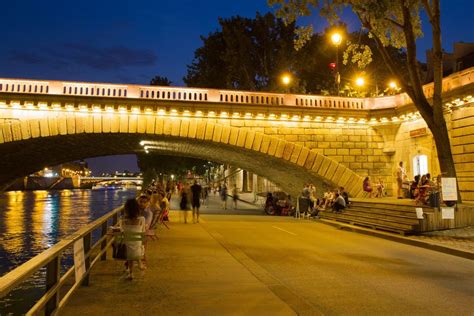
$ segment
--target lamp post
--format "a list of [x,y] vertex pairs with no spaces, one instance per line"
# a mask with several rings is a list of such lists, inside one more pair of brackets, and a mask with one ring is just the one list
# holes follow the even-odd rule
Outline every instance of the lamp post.
[[340,45],[342,41],[342,37],[341,34],[336,32],[331,35],[331,39],[332,43],[336,46],[336,74],[335,79],[337,90],[337,94],[339,97],[340,93],[340,82],[339,63],[339,59],[338,55],[339,45]]

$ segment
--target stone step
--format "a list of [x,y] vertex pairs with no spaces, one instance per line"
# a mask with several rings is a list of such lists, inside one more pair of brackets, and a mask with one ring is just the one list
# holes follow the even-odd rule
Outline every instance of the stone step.
[[346,222],[353,223],[364,224],[370,227],[379,227],[390,228],[397,231],[412,232],[418,230],[418,225],[412,224],[401,223],[393,220],[364,216],[359,215],[343,214],[337,214],[329,212],[321,211],[320,213],[320,217],[325,218],[334,219]]
[[387,203],[375,202],[355,201],[351,201],[351,202],[353,206],[369,208],[377,208],[382,209],[395,210],[403,212],[409,212],[407,213],[415,212],[416,207],[417,208],[422,208],[427,211],[431,211],[435,209],[424,205],[411,205],[401,204]]
[[379,214],[386,215],[403,218],[410,219],[417,219],[416,217],[416,213],[415,211],[407,212],[396,210],[385,209],[375,208],[369,208],[357,206],[351,206],[350,208],[346,208],[347,211],[353,211],[367,213]]
[[388,214],[386,214],[371,212],[359,211],[351,208],[349,209],[345,209],[343,213],[343,214],[357,216],[361,216],[371,218],[381,219],[386,220],[390,220],[396,222],[398,222],[411,225],[417,225],[419,224],[419,220],[415,217],[413,218],[404,216],[400,216]]

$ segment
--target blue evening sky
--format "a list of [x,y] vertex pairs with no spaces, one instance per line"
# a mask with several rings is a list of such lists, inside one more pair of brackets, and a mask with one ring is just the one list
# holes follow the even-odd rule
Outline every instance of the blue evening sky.
[[[0,28],[3,34],[0,48],[0,77],[127,83],[147,84],[154,75],[166,76],[176,85],[183,85],[182,79],[186,72],[186,66],[192,62],[195,49],[201,46],[200,36],[216,30],[218,26],[218,17],[242,16],[253,17],[256,11],[264,13],[270,10],[264,0],[248,0],[228,1],[224,0],[178,1],[166,0],[162,1],[88,0],[75,1],[53,0],[47,1],[23,0],[19,1],[2,1],[0,13]],[[455,41],[474,42],[474,23],[472,17],[474,0],[441,0],[443,46],[450,52]],[[114,157],[112,165],[109,159],[90,159],[93,168],[108,171],[125,169],[137,170],[134,156]],[[419,40],[419,59],[424,60],[425,50],[431,47],[429,31],[425,26],[425,37]],[[359,28],[357,18],[345,13],[344,19],[352,31]],[[327,25],[320,17],[306,19],[314,24],[317,31],[323,30]]]

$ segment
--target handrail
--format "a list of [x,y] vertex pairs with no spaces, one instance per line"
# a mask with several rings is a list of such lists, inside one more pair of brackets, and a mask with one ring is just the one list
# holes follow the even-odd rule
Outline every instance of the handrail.
[[[288,94],[254,91],[225,90],[201,88],[154,86],[84,82],[74,82],[18,79],[0,78],[0,93],[22,93],[26,94],[93,97],[124,99],[133,99],[192,102],[273,106],[294,106],[303,107],[360,110],[390,108],[396,108],[411,103],[409,96],[405,93],[385,97],[365,98],[356,98],[332,96]],[[474,66],[443,78],[441,91],[446,92],[474,83]],[[433,82],[423,85],[423,90],[427,98],[433,97]]]
[[[105,254],[107,250],[111,245],[112,241],[106,242],[107,232],[108,227],[117,223],[119,213],[123,211],[123,207],[119,207],[97,219],[73,233],[65,237],[50,248],[37,255],[0,278],[0,298],[4,297],[43,267],[47,268],[46,278],[47,288],[46,292],[35,304],[28,314],[35,313],[40,309],[45,308],[45,315],[56,313],[58,308],[64,306],[72,293],[77,288],[79,284],[87,285],[90,271],[94,264],[100,260],[106,260]],[[84,246],[86,265],[86,272],[81,280],[76,280],[74,285],[60,300],[59,292],[66,279],[73,275],[74,265],[60,277],[60,269],[59,265],[60,259],[65,250],[81,238],[84,238]],[[101,237],[91,246],[91,241],[92,233],[99,228],[101,228]],[[100,246],[101,250],[92,259],[91,255],[92,251]],[[109,219],[113,220],[109,226]]]

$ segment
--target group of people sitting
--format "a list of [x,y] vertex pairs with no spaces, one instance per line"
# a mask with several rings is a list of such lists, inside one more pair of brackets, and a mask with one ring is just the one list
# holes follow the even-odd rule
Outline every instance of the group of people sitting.
[[341,213],[346,208],[350,206],[349,197],[348,193],[345,191],[344,187],[340,187],[337,189],[329,189],[324,193],[322,197],[317,197],[315,186],[311,184],[306,184],[302,192],[301,197],[306,203],[300,211],[301,213],[305,214],[309,213],[311,217],[318,217],[319,212],[323,210],[331,209],[335,213]]
[[415,200],[419,204],[428,204],[430,195],[434,190],[436,186],[434,182],[431,179],[430,172],[420,177],[420,175],[416,175],[413,181],[409,184],[408,197]]
[[133,279],[133,274],[134,264],[137,263],[139,268],[144,271],[147,267],[147,258],[146,254],[147,244],[150,240],[156,239],[156,230],[159,224],[163,224],[167,227],[165,222],[168,218],[169,208],[170,204],[165,192],[160,186],[151,186],[136,198],[127,200],[124,206],[124,211],[123,215],[120,219],[117,226],[113,228],[114,231],[123,233],[123,238],[125,246],[125,271],[129,280]]

